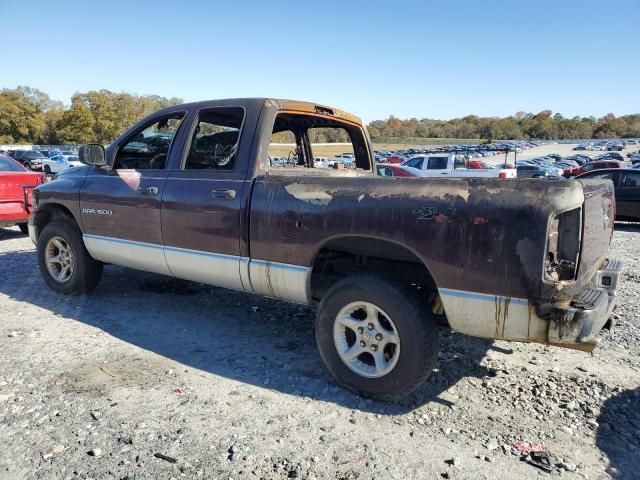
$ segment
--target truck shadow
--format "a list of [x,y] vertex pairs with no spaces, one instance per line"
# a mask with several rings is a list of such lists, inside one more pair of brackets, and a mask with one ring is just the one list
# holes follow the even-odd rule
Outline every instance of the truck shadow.
[[614,226],[615,231],[633,232],[637,232],[640,233],[640,221],[639,223],[627,222],[616,221],[615,224],[615,228]]
[[386,403],[367,401],[337,386],[324,368],[315,345],[313,321],[315,313],[313,308],[128,269],[114,266],[106,266],[102,281],[95,292],[89,296],[65,297],[50,290],[43,281],[38,270],[35,250],[0,253],[0,292],[16,300],[36,305],[57,315],[93,326],[121,340],[193,368],[246,383],[276,390],[285,393],[336,403],[346,407],[384,414],[402,414],[432,401],[451,405],[438,396],[462,378],[492,376],[496,373],[479,364],[491,346],[493,342],[444,331],[439,365],[425,385],[408,398],[396,403]]
[[17,238],[26,237],[26,235],[16,228],[0,228],[0,241],[5,240],[7,240]]
[[625,390],[610,398],[603,404],[598,421],[598,427],[596,437],[596,443],[598,447],[609,459],[609,466],[607,471],[613,478],[626,479],[639,478],[640,460],[640,388],[632,390]]

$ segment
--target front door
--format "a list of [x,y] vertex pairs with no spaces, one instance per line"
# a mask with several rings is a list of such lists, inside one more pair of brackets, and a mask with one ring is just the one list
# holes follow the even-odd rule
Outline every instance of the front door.
[[245,181],[248,149],[238,147],[247,144],[241,142],[244,109],[235,105],[200,109],[187,138],[183,155],[168,173],[162,197],[162,219],[166,261],[173,275],[180,278],[240,290],[250,290],[248,283],[248,257],[242,255],[242,232],[246,229],[241,215],[244,199],[250,188]]
[[80,193],[80,202],[85,244],[93,257],[104,262],[127,265],[133,268],[170,275],[162,250],[161,201],[167,174],[166,166],[174,153],[172,149],[173,141],[184,116],[183,111],[154,118],[113,145],[115,152],[111,169],[96,168],[88,175]]

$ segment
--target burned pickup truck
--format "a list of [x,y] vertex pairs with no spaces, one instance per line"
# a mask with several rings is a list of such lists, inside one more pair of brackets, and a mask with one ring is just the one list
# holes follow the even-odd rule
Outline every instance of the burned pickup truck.
[[[340,385],[366,396],[390,400],[409,394],[427,378],[437,361],[441,325],[472,336],[540,343],[591,351],[615,304],[621,264],[607,256],[615,218],[612,182],[597,180],[551,182],[531,179],[430,178],[388,178],[375,176],[371,144],[360,119],[337,109],[311,103],[268,99],[233,99],[177,105],[154,113],[125,132],[107,148],[90,144],[80,150],[84,166],[70,168],[36,190],[28,229],[37,246],[39,266],[47,285],[64,295],[90,292],[99,282],[104,264],[114,264],[304,304],[317,305],[316,338],[321,357]],[[314,168],[314,153],[320,156],[318,141],[331,135],[349,144],[354,156],[354,168]],[[290,139],[292,162],[273,162],[285,139]]]

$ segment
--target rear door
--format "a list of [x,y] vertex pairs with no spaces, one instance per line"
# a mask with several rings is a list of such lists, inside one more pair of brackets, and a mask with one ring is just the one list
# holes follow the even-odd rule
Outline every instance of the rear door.
[[175,112],[154,117],[117,142],[113,147],[115,151],[112,168],[94,168],[87,177],[80,191],[80,204],[86,246],[93,257],[102,261],[163,274],[170,274],[162,250],[161,201],[167,173],[166,166],[176,152],[173,146],[186,112]]
[[196,117],[187,135],[183,151],[168,173],[162,197],[162,219],[165,256],[170,271],[177,277],[239,290],[249,290],[248,281],[241,281],[241,268],[248,272],[248,247],[243,241],[244,222],[242,214],[248,202],[244,197],[249,195],[250,184],[246,179],[251,137],[242,130],[246,110],[241,106],[228,105],[201,109],[195,113]]
[[427,176],[448,176],[452,173],[449,167],[449,157],[445,156],[434,156],[432,157],[427,157],[426,160],[426,165],[425,165]]
[[630,172],[619,172],[619,179],[615,189],[616,201],[616,216],[631,219],[640,220],[640,173]]

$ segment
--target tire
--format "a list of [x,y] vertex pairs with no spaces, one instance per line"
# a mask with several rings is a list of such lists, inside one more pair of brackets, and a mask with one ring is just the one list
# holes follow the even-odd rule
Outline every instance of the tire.
[[28,224],[26,223],[19,223],[18,226],[20,230],[24,235],[28,235],[29,233],[28,228]]
[[28,161],[23,163],[23,166],[28,169],[31,170],[31,165]]
[[[95,288],[102,276],[103,264],[97,261],[90,256],[84,245],[81,233],[76,224],[70,220],[55,220],[45,226],[38,238],[37,247],[38,262],[41,273],[48,286],[56,292],[66,295],[77,295],[87,293]],[[61,251],[55,244],[59,242],[66,246],[65,250],[70,250],[72,254],[71,268],[62,280],[54,277],[47,264],[46,258],[49,254],[47,249],[51,248],[50,252],[53,256],[57,251],[59,255]],[[63,267],[61,263],[55,263],[51,270],[59,270],[62,274]]]
[[45,165],[44,168],[44,173],[49,174],[51,173],[51,169],[49,165]]
[[[437,324],[428,304],[424,303],[414,291],[380,275],[368,274],[358,274],[343,279],[335,283],[323,297],[318,310],[315,327],[316,341],[322,360],[333,377],[340,385],[362,396],[383,401],[396,400],[407,396],[424,383],[436,365],[439,348],[439,333]],[[347,321],[351,322],[356,316],[356,322],[361,322],[365,331],[359,336],[354,329],[343,328],[340,318],[345,318],[343,313],[357,307],[360,303],[367,303],[377,308],[382,315],[376,315],[382,328],[368,329],[369,313],[362,319],[363,309],[357,310],[352,316],[348,315]],[[376,369],[373,353],[367,350],[377,345],[377,352],[384,343],[375,344],[376,340],[382,340],[389,332],[397,334],[398,346],[388,343],[383,347],[385,360],[381,365],[387,365],[388,370],[381,374]],[[345,356],[358,344],[362,351],[349,366],[338,351],[348,349]],[[380,332],[381,338],[366,337],[367,333],[376,335]],[[385,316],[391,321],[385,323]]]

